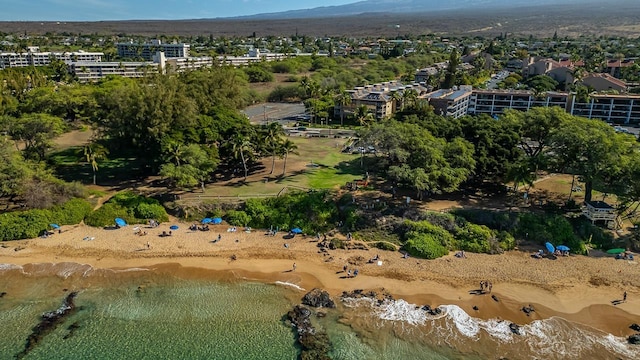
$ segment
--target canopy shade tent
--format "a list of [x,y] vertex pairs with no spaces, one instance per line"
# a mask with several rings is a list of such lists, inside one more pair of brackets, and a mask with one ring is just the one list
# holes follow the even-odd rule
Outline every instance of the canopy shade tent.
[[214,218],[212,220],[213,225],[214,224],[220,224],[222,221],[222,219],[218,217]]
[[115,218],[115,221],[116,225],[121,226],[119,227],[127,226],[127,225],[126,221],[121,218]]
[[176,225],[173,225],[169,227],[171,228],[169,229],[173,230],[177,230],[180,228]]
[[546,242],[545,245],[546,248],[549,253],[553,253],[555,252],[555,248],[554,247],[550,242]]
[[204,224],[212,223],[213,221],[213,219],[209,218],[205,218],[201,220],[201,223]]
[[556,247],[557,250],[562,251],[569,251],[570,249],[570,248],[564,245],[560,245]]
[[50,226],[50,227],[57,230],[58,229],[61,227],[57,224],[53,223],[48,225]]
[[302,231],[300,228],[297,227],[291,230],[291,232],[295,234],[299,234],[303,232]]
[[605,251],[609,254],[620,254],[625,252],[626,250],[622,248],[616,248]]

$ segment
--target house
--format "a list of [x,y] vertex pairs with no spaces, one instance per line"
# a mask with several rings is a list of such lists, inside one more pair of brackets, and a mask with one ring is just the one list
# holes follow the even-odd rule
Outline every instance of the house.
[[608,73],[614,77],[619,78],[621,77],[621,69],[627,67],[633,66],[635,62],[633,59],[626,59],[622,60],[610,59],[612,60],[607,60],[605,68],[605,72]]
[[604,91],[615,90],[619,92],[627,92],[627,84],[623,81],[616,78],[607,73],[592,73],[582,79],[582,84],[595,90],[596,91]]
[[607,203],[603,201],[586,201],[584,206],[582,210],[582,214],[593,223],[597,221],[604,221],[608,225],[616,220],[616,215],[615,210],[612,206]]

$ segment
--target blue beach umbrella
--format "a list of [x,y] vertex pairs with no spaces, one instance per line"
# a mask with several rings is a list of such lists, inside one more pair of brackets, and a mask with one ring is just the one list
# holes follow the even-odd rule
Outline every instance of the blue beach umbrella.
[[554,247],[550,242],[546,242],[545,245],[545,246],[549,253],[553,253],[555,252],[555,248]]
[[297,227],[291,230],[291,232],[295,233],[293,234],[298,234],[302,233],[302,230],[299,228]]
[[213,219],[209,218],[205,218],[201,220],[202,225],[203,224],[207,224],[213,222]]
[[61,227],[57,224],[52,224],[54,223],[48,225],[50,226],[50,227],[56,230],[60,228]]
[[120,226],[121,227],[127,226],[127,225],[126,221],[121,218],[115,218],[115,221],[116,225]]
[[569,251],[570,249],[570,248],[564,245],[560,245],[556,247],[557,250],[562,251]]
[[173,230],[177,230],[180,228],[176,225],[173,225],[169,227],[171,228],[169,229]]
[[222,221],[222,219],[218,217],[214,218],[212,220],[213,225],[214,224],[220,224]]

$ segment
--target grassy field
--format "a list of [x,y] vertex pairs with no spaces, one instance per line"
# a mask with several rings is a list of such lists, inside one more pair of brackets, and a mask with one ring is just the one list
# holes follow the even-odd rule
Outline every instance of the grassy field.
[[192,193],[183,194],[183,198],[200,197],[208,198],[225,197],[245,197],[277,194],[285,188],[296,188],[331,189],[338,188],[347,182],[363,178],[364,172],[360,167],[359,156],[340,152],[346,139],[292,137],[290,138],[298,147],[297,154],[290,154],[287,163],[286,174],[282,175],[284,160],[276,158],[274,173],[270,176],[271,166],[271,158],[263,158],[261,170],[251,173],[246,182],[241,178],[209,184],[204,193],[197,190]]

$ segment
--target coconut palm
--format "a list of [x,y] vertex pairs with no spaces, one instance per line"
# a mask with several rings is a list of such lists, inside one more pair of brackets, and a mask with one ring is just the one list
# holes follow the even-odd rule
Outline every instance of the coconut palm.
[[414,89],[405,89],[402,96],[403,98],[403,111],[405,106],[415,106],[416,103],[418,98],[418,92]]
[[351,94],[343,91],[339,93],[336,97],[336,104],[340,105],[340,114],[341,126],[343,126],[345,110],[345,107],[350,105],[352,101],[351,96]]
[[98,161],[106,158],[108,151],[106,148],[99,144],[94,143],[90,143],[84,147],[83,152],[84,157],[89,164],[91,165],[93,173],[93,184],[96,185],[96,174],[99,168],[98,165]]
[[296,144],[287,138],[281,145],[280,149],[284,159],[283,171],[282,175],[286,174],[286,167],[288,155],[292,153],[294,154],[298,154],[297,149],[298,148]]
[[241,134],[236,134],[232,139],[232,151],[236,160],[239,156],[243,164],[244,176],[244,181],[246,181],[248,176],[248,169],[247,165],[248,155],[254,150],[254,146],[249,139],[245,136]]
[[358,123],[362,126],[368,126],[375,119],[373,113],[369,112],[369,108],[365,105],[361,105],[356,108],[354,115]]
[[268,125],[266,131],[264,139],[267,147],[271,151],[272,157],[272,166],[270,174],[273,174],[275,165],[275,160],[276,154],[279,148],[282,144],[281,136],[284,132],[281,125],[275,122]]
[[394,102],[394,108],[397,109],[399,108],[398,104],[402,104],[403,96],[402,92],[398,91],[395,91],[391,93],[391,98]]

